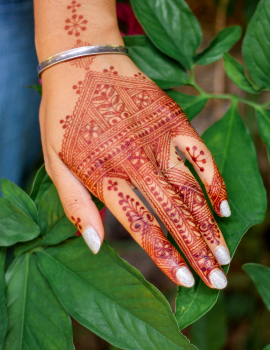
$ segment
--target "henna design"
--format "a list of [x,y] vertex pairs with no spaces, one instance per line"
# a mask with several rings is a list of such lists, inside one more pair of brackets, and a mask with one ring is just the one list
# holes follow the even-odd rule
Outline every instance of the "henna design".
[[[206,233],[211,241],[218,240],[218,233],[210,219],[201,221],[198,226],[189,210],[187,202],[199,198],[198,192],[193,189],[188,188],[190,179],[186,179],[180,192],[187,197],[184,201],[176,193],[175,188],[164,179],[157,165],[162,166],[166,164],[161,156],[158,160],[155,152],[160,140],[164,141],[159,150],[167,160],[169,156],[171,138],[180,134],[194,137],[201,140],[189,123],[183,112],[176,103],[152,82],[138,74],[134,77],[120,77],[114,67],[98,72],[90,71],[86,73],[73,114],[60,122],[65,130],[61,151],[59,155],[63,161],[94,195],[104,202],[103,189],[117,191],[117,186],[110,178],[120,178],[130,182],[135,182],[138,188],[142,189],[170,231],[195,270],[201,275],[205,282],[209,284],[208,274],[219,266],[201,234],[199,229]],[[129,198],[122,197],[120,205],[125,209],[131,222],[131,228],[135,233],[138,228],[143,240],[144,247],[155,262],[161,267],[164,260],[163,271],[168,267],[168,260],[163,258],[170,255],[166,239],[160,232],[158,226],[146,220],[146,211]],[[203,206],[202,199],[193,208],[200,215]],[[172,272],[166,272],[173,277]],[[205,255],[199,254],[203,250]]]
[[122,192],[117,193],[120,198],[119,203],[122,207],[123,211],[125,211],[130,223],[130,228],[134,233],[142,235],[142,246],[159,268],[163,270],[173,281],[177,283],[176,273],[180,266],[185,266],[184,261],[167,239],[160,228],[155,222],[154,216],[137,201],[128,195],[125,196]]
[[118,184],[115,180],[114,182],[111,180],[108,181],[109,186],[107,188],[108,190],[112,190],[112,188],[115,192],[116,191],[118,190],[117,186]]
[[204,151],[200,150],[202,151],[198,152],[200,153],[196,155],[197,147],[195,146],[192,147],[193,152],[191,154],[190,147],[186,147],[186,149],[190,156],[192,160],[197,166],[202,173],[204,170],[205,169],[198,164],[199,163],[205,164],[207,159],[199,159],[204,155]]
[[215,211],[220,215],[221,213],[220,209],[220,205],[223,200],[228,200],[225,182],[224,181],[214,160],[213,158],[214,172],[214,173],[212,181],[210,186],[209,187],[208,194],[212,201],[212,204]]
[[74,220],[74,225],[79,229],[81,230],[82,228],[81,224],[80,226],[81,219],[79,218],[76,219],[72,216],[71,218],[73,222]]
[[216,223],[209,207],[205,198],[202,190],[195,178],[191,175],[185,172],[178,169],[172,169],[166,176],[171,184],[174,186],[183,202],[187,205],[190,211],[197,223],[199,229],[202,234],[205,238],[213,244],[219,245],[220,243],[221,234],[219,228]]
[[82,81],[79,81],[77,84],[79,85],[75,85],[74,84],[73,89],[77,91],[75,92],[78,94],[80,94],[82,87]]
[[68,35],[72,35],[75,34],[75,36],[80,36],[80,31],[84,31],[87,29],[85,25],[88,21],[84,19],[83,15],[72,14],[71,18],[65,20],[65,22],[68,24],[63,28],[68,31]]
[[[90,70],[90,67],[96,57],[94,56],[84,56],[86,57],[81,57],[77,59],[73,59],[71,62],[71,65],[75,65],[76,67],[85,69],[86,71]],[[86,46],[90,46],[90,43],[84,42],[83,42],[79,39],[78,39],[74,48],[82,47]]]
[[77,3],[76,1],[72,1],[70,6],[69,4],[67,7],[67,9],[71,9],[73,14],[74,13],[78,10],[75,8],[79,8],[81,5],[82,4],[77,4]]

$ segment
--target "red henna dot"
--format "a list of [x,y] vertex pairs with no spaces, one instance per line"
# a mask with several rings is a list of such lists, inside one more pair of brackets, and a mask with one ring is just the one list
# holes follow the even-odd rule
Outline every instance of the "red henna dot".
[[203,172],[204,172],[204,168],[200,168],[200,171]]

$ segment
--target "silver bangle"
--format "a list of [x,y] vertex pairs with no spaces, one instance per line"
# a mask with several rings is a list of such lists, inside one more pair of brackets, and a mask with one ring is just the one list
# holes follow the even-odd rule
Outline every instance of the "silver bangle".
[[85,56],[104,54],[117,54],[128,55],[128,49],[122,46],[116,45],[97,45],[93,46],[88,46],[76,48],[54,55],[43,61],[37,66],[37,69],[39,77],[44,70],[52,66],[61,62]]

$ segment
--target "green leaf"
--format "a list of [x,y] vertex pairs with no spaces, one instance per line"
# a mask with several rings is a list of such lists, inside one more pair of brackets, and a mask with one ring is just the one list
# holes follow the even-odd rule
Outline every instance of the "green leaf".
[[250,75],[257,84],[265,88],[270,88],[270,42],[269,38],[270,26],[270,0],[261,0],[258,5],[256,11],[248,25],[246,33],[244,38],[242,50],[245,63],[246,66]]
[[250,277],[253,281],[260,295],[269,311],[270,311],[270,268],[259,264],[251,263],[250,263],[243,265],[243,269]]
[[191,325],[191,338],[193,343],[201,350],[220,350],[223,348],[226,338],[227,331],[226,322],[226,315],[224,302],[223,298],[221,294],[213,308],[201,318]]
[[244,67],[231,56],[229,54],[225,54],[223,58],[224,62],[224,66],[226,73],[236,86],[245,91],[249,93],[255,94],[261,91],[260,87],[255,88],[255,84],[252,84],[246,75],[244,69]]
[[263,349],[264,350],[270,350],[270,344]]
[[20,209],[15,206],[8,200],[0,197],[0,246],[9,246],[14,244],[18,242],[31,240],[39,235],[40,229],[36,223],[27,215]]
[[27,86],[28,88],[36,90],[41,97],[42,95],[42,85],[38,84],[36,85]]
[[256,115],[258,126],[259,133],[261,138],[265,144],[267,148],[268,158],[270,163],[270,110],[257,109],[256,111]]
[[187,73],[179,63],[173,59],[164,54],[156,48],[146,36],[124,36],[123,38],[125,45],[129,50],[129,55],[132,60],[140,70],[144,73],[157,84],[160,88],[164,89],[168,89],[173,87],[180,86],[185,84],[189,81],[189,77]]
[[201,42],[202,34],[200,25],[197,19],[192,13],[184,0],[170,0],[162,1],[150,0],[146,1],[136,0],[130,0],[135,14],[145,31],[147,35],[157,48],[165,54],[181,63],[183,67],[190,70],[194,62],[193,57]]
[[[242,120],[237,111],[237,104],[233,101],[232,105],[223,118],[214,124],[203,134],[202,138],[213,155],[226,184],[232,214],[230,218],[221,218],[216,216],[217,222],[224,236],[232,256],[234,253],[242,237],[249,227],[262,222],[266,209],[266,196],[265,189],[258,168],[255,149],[250,136]],[[214,304],[219,292],[215,290],[208,289],[208,294],[202,281],[190,291],[180,287],[176,302],[176,317],[178,321],[180,329],[192,323],[209,310]]]
[[113,345],[122,349],[137,350],[143,349],[147,350],[196,349],[179,331],[176,321],[169,305],[164,296],[154,287],[144,279],[138,271],[125,261],[120,258],[115,251],[104,242],[99,253],[95,255],[89,250],[82,237],[69,239],[56,247],[50,247],[42,251],[37,252],[37,256],[40,267],[62,304],[71,316],[83,325]]
[[37,207],[38,207],[40,200],[43,195],[53,184],[52,180],[51,180],[46,171],[44,165],[42,165],[42,166],[37,173],[37,174],[34,181],[33,186],[30,197],[31,197],[34,202],[35,202]]
[[29,196],[18,186],[14,183],[4,178],[2,178],[1,183],[1,189],[4,197],[7,199],[14,205],[20,209],[27,215],[36,222],[37,222],[37,210],[35,204]]
[[40,201],[38,209],[38,222],[41,229],[41,232],[44,237],[44,244],[57,244],[65,239],[74,235],[77,229],[70,221],[66,216],[61,202],[56,188],[53,184],[45,193],[44,193]]
[[5,287],[5,282],[4,273],[5,269],[6,249],[4,248],[0,248],[0,350],[3,350],[3,346],[8,326],[7,308],[6,304]]
[[91,193],[91,197],[93,202],[94,202],[97,207],[97,208],[100,212],[104,207],[105,206],[103,202],[102,202],[96,197]]
[[206,286],[201,280],[199,276],[194,273],[193,274],[196,282],[193,288],[183,288],[179,287],[178,290],[176,302],[176,309],[175,316],[178,322],[180,329],[180,331],[201,317],[216,303],[218,296],[217,290],[211,289]]
[[222,58],[225,53],[229,51],[234,44],[240,39],[242,32],[241,26],[231,26],[220,31],[214,39],[206,49],[202,52],[196,55],[195,60],[198,65],[207,65],[212,63]]
[[201,95],[189,95],[173,90],[167,90],[166,92],[169,96],[175,100],[183,110],[190,121],[196,117],[203,109],[208,100],[208,99]]
[[16,244],[14,251],[14,256],[16,257],[30,250],[43,244],[44,238],[40,236],[33,240],[26,242]]
[[24,254],[17,258],[8,270],[6,274],[8,309],[8,315],[9,323],[7,336],[5,341],[4,350],[75,350],[72,341],[72,327],[70,319],[37,266],[36,258],[29,254]]

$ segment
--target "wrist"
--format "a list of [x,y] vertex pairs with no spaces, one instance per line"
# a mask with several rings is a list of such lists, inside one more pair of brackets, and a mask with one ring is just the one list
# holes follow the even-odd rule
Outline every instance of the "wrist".
[[75,1],[67,0],[63,0],[52,5],[50,0],[35,1],[35,39],[37,55],[40,62],[55,54],[80,46],[97,45],[124,45],[118,26],[115,7],[115,1],[109,0],[79,0]]

